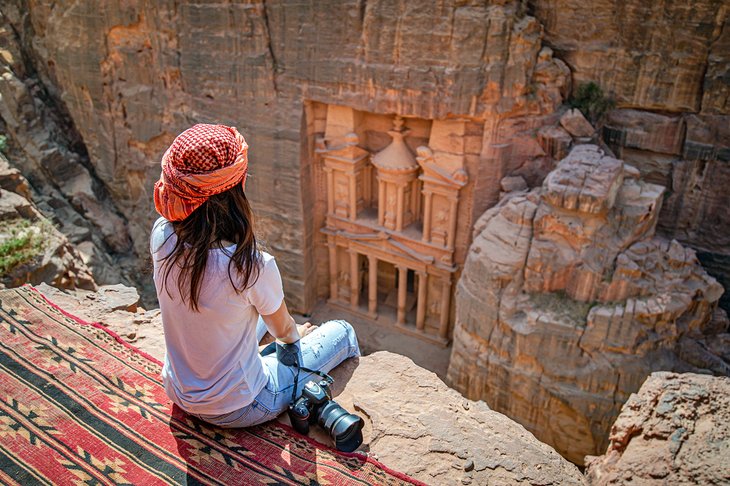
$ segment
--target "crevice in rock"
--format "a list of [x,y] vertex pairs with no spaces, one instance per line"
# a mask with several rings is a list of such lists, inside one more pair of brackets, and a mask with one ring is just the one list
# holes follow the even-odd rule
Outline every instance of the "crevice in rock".
[[268,4],[266,0],[264,0],[262,6],[262,14],[264,22],[267,48],[272,64],[272,86],[275,94],[279,92],[277,81],[277,75],[279,68],[279,64],[272,44],[271,29],[268,12]]

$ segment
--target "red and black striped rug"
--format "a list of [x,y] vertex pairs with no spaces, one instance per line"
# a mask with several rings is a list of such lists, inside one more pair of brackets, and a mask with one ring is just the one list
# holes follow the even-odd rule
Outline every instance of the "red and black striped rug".
[[86,323],[56,307],[31,287],[0,291],[0,483],[29,485],[36,484],[223,484],[327,484],[340,485],[363,484],[421,484],[362,455],[342,453],[301,436],[274,422],[248,429],[227,430],[208,426],[171,407],[159,378],[161,363],[131,347],[101,325]]

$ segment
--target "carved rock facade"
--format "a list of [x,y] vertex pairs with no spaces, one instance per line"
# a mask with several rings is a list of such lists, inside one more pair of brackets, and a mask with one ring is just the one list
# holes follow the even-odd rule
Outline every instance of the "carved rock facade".
[[[446,345],[450,339],[452,290],[466,251],[470,228],[469,219],[458,219],[458,209],[471,206],[472,187],[467,188],[467,157],[476,158],[481,145],[480,124],[466,120],[428,120],[392,118],[393,125],[384,138],[381,124],[391,118],[359,112],[349,108],[329,105],[326,109],[323,134],[316,139],[316,176],[326,184],[318,191],[326,195],[325,226],[322,230],[328,248],[329,300],[403,331]],[[464,139],[474,139],[472,146],[467,148]]]

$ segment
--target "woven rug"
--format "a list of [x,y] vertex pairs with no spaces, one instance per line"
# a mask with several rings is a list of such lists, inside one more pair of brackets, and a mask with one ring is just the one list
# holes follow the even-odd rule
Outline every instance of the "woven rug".
[[34,484],[210,484],[223,485],[244,484],[325,484],[340,485],[363,484],[394,485],[419,483],[362,455],[343,453],[317,443],[275,422],[252,428],[227,430],[205,425],[171,405],[164,392],[160,377],[161,363],[130,346],[101,325],[86,323],[56,307],[31,287],[0,291],[0,483],[29,485]]

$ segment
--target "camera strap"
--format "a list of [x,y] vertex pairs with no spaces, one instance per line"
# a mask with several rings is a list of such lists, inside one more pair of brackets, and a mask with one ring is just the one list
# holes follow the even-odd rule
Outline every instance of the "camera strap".
[[283,365],[295,368],[295,375],[291,402],[295,403],[300,371],[317,375],[330,384],[334,382],[333,378],[326,373],[318,370],[313,370],[299,365],[299,342],[288,344],[284,344],[276,342],[272,342],[261,351],[261,356],[266,356],[270,354],[276,353],[277,360]]
[[315,370],[300,366],[299,367],[298,360],[293,366],[296,370],[293,387],[291,403],[295,403],[298,386],[300,371],[302,371],[320,376],[323,380],[327,381],[328,385],[331,385],[334,381],[332,377],[326,373],[321,371]]

